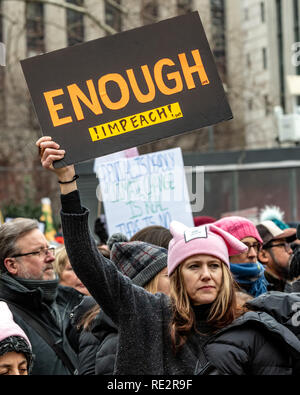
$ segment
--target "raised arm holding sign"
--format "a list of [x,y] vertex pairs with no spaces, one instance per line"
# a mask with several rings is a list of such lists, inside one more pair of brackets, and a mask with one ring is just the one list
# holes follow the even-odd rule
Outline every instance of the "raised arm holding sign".
[[[76,181],[72,181],[74,174],[74,167],[70,166],[60,169],[53,169],[53,159],[62,159],[64,154],[51,139],[43,138],[36,143],[42,149],[42,163],[45,168],[56,172],[59,181],[71,181],[71,184],[61,184],[62,200],[61,218],[66,249],[73,269],[99,305],[102,311],[111,319],[118,329],[119,338],[113,374],[120,375],[277,375],[299,375],[300,340],[287,327],[265,312],[250,311],[248,307],[239,305],[236,299],[236,290],[230,270],[229,256],[236,255],[247,250],[247,246],[231,235],[212,224],[195,229],[174,221],[169,225],[172,238],[169,244],[167,258],[168,275],[170,280],[170,296],[160,293],[152,294],[141,287],[134,284],[131,279],[120,272],[114,262],[104,258],[98,249],[88,227],[88,209],[81,206],[79,194],[76,190]],[[135,257],[136,261],[142,261],[144,254]],[[286,305],[286,296],[282,292],[284,304]],[[273,311],[272,295],[265,295],[270,298]]]

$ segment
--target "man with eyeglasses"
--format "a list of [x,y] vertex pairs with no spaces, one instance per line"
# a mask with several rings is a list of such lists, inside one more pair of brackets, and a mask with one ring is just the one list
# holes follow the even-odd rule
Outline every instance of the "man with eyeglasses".
[[276,291],[285,292],[286,287],[289,274],[289,268],[293,252],[290,246],[290,242],[295,239],[296,229],[292,228],[288,228],[283,230],[278,227],[272,220],[267,220],[257,225],[257,229],[263,240],[263,245],[261,250],[259,253],[259,261],[266,267],[265,276],[268,282],[268,291]]
[[[59,281],[53,267],[55,256],[55,249],[49,245],[36,220],[21,218],[10,221],[0,226],[0,298],[8,303],[14,315],[14,319],[24,331],[30,340],[35,358],[32,375],[69,375],[77,368],[77,357],[67,339],[66,331],[73,308],[81,302],[82,295],[73,288],[59,286]],[[48,336],[52,337],[49,342]],[[54,347],[51,342],[56,343]]]

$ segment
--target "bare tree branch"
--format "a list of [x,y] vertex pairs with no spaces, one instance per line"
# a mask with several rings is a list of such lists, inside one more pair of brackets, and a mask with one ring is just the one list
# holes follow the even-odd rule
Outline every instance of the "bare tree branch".
[[[19,1],[27,3],[39,3],[52,5],[74,11],[82,14],[86,16],[92,20],[95,24],[109,34],[114,34],[118,33],[117,31],[105,23],[101,21],[98,19],[84,7],[78,6],[74,4],[63,1],[63,2],[56,0],[4,0],[7,1]],[[122,12],[127,13],[127,11],[117,3],[113,0],[108,0],[111,5],[116,8]]]
[[122,13],[122,14],[127,15],[128,13],[128,9],[115,1],[116,0],[106,0],[107,2],[108,3],[113,7]]

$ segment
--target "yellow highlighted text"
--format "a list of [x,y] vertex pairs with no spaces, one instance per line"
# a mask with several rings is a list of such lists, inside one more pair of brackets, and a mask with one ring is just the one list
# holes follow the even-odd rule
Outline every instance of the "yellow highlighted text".
[[147,127],[181,118],[183,117],[179,102],[167,105],[144,112],[123,118],[103,124],[89,128],[90,136],[91,134],[92,141],[97,141],[127,133]]

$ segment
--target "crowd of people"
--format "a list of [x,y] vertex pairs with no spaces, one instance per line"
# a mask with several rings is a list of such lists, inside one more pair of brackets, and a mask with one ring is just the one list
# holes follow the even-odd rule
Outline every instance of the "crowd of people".
[[89,210],[82,206],[73,165],[55,169],[52,162],[62,159],[66,153],[49,137],[43,137],[37,141],[43,168],[56,174],[61,191],[61,219],[63,244],[55,251],[39,228],[37,220],[21,218],[3,224],[0,228],[0,374],[5,375],[259,375],[296,375],[300,373],[300,323],[298,319],[300,305],[300,231],[282,222],[265,219],[257,224],[244,217],[234,216],[220,218],[200,217],[194,218],[195,226],[190,228],[179,222],[172,221],[168,230],[161,226],[149,226],[138,232],[129,240],[122,234],[105,235],[102,223],[96,220],[94,232],[102,235],[97,242],[90,232],[88,222]]

